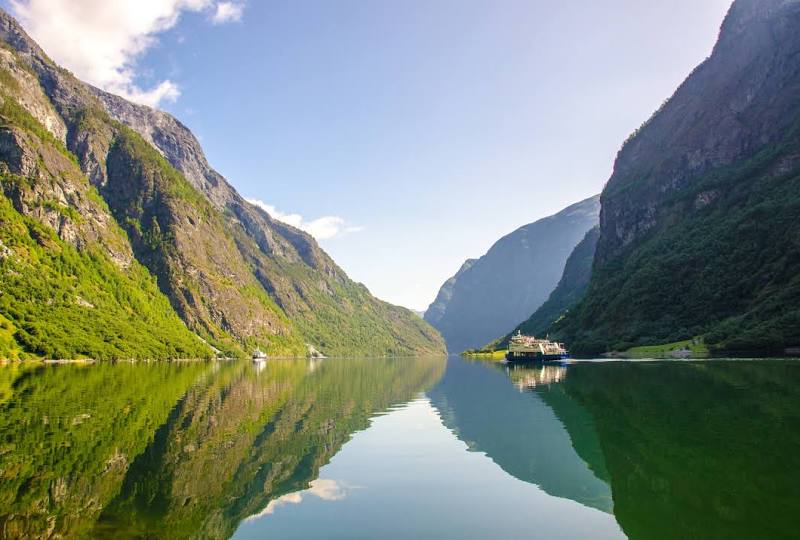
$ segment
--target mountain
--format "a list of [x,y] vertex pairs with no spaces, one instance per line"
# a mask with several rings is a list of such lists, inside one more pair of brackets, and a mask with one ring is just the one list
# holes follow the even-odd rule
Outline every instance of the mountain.
[[555,327],[559,335],[583,352],[623,349],[635,344],[670,342],[701,335],[712,348],[732,350],[781,350],[800,343],[800,109],[800,0],[736,0],[730,8],[711,56],[694,70],[673,96],[623,145],[601,199],[600,232],[591,282],[581,307]]
[[511,335],[519,331],[527,335],[540,335],[545,334],[548,328],[582,300],[591,277],[593,263],[596,247],[600,232],[598,225],[589,230],[567,259],[561,279],[545,303],[540,306],[529,318],[500,340],[496,348],[506,348]]
[[2,179],[0,249],[0,357],[42,356],[46,357],[151,358],[210,356],[212,347],[230,355],[242,355],[258,346],[271,354],[304,355],[309,344],[329,355],[421,354],[445,351],[439,335],[410,311],[375,299],[363,285],[353,282],[307,233],[277,221],[247,201],[220,175],[210,167],[195,136],[171,115],[132,103],[89,86],[55,64],[4,11],[0,15],[0,175]]
[[455,275],[451,277],[441,286],[436,298],[434,301],[423,314],[423,318],[428,322],[436,327],[441,322],[445,315],[448,305],[452,298],[455,285],[459,280],[479,259],[467,259],[462,265]]
[[528,317],[545,301],[559,280],[568,256],[588,231],[598,223],[599,195],[570,206],[554,215],[524,226],[497,241],[481,259],[466,261],[457,274],[444,283],[436,300],[425,313],[425,319],[441,332],[451,352],[460,352],[466,349],[478,347],[503,334]]

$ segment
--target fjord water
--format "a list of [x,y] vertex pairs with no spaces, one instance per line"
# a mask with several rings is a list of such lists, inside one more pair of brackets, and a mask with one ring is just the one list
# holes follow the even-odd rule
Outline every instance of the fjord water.
[[800,489],[800,362],[789,360],[672,362],[582,362],[558,366],[516,367],[453,359],[276,360],[257,367],[250,362],[0,366],[0,538],[82,537],[87,538],[624,538],[779,538],[796,536]]

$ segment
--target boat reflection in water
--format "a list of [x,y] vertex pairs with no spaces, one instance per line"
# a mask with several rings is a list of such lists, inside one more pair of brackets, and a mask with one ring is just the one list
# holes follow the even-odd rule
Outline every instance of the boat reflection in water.
[[529,390],[534,390],[538,387],[544,385],[558,384],[566,378],[567,374],[567,367],[564,365],[548,365],[534,366],[508,365],[506,368],[506,374],[520,391]]

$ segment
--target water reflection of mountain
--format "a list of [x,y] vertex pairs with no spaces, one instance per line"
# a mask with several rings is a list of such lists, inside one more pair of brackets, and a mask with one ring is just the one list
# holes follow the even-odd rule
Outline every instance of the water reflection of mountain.
[[444,359],[380,360],[323,361],[312,366],[304,361],[273,361],[259,372],[249,363],[69,367],[47,368],[19,374],[10,385],[10,397],[0,404],[0,433],[4,434],[0,455],[0,531],[2,538],[62,536],[180,538],[196,537],[227,538],[242,518],[261,511],[276,497],[305,488],[353,432],[367,427],[370,416],[394,404],[408,400],[433,385],[444,368]]
[[632,539],[715,538],[796,538],[800,504],[800,362],[759,360],[750,362],[648,363],[605,363],[572,365],[563,389],[594,418],[614,496],[614,514],[627,535]]
[[608,511],[612,509],[619,524],[631,539],[716,538],[796,538],[800,505],[800,363],[795,361],[617,362],[572,364],[565,370],[530,369],[506,370],[500,366],[450,359],[445,376],[430,394],[444,421],[472,450],[482,451],[513,476],[538,485],[548,493]]
[[[483,452],[508,473],[524,481],[535,484],[551,495],[567,498],[610,513],[613,507],[610,487],[603,479],[606,470],[593,471],[575,449],[569,433],[549,403],[558,403],[580,437],[579,447],[585,455],[602,456],[589,415],[576,403],[565,395],[562,387],[554,382],[566,376],[561,370],[519,370],[507,373],[493,365],[450,358],[444,376],[429,394],[432,402],[440,412],[444,423],[474,451]],[[536,391],[519,390],[514,383]]]
[[191,385],[208,370],[208,364],[195,363],[182,365],[162,363],[149,365],[39,366],[12,364],[1,368],[3,389],[0,414],[0,538],[40,538],[85,536],[102,509],[118,490],[131,461],[145,449],[157,428],[167,420],[170,410]]

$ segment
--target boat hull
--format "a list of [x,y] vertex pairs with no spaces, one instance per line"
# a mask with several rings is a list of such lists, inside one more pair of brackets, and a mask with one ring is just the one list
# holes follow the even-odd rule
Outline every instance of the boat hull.
[[506,355],[506,360],[510,362],[526,363],[539,362],[549,362],[565,360],[569,358],[569,355],[565,353],[561,354],[553,354],[551,355],[539,353],[516,353],[508,352]]

